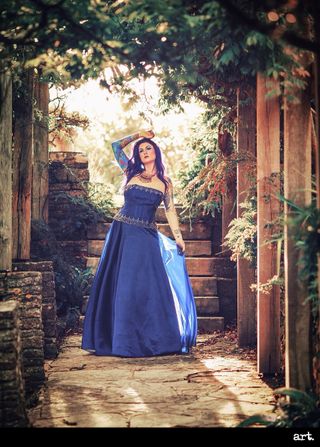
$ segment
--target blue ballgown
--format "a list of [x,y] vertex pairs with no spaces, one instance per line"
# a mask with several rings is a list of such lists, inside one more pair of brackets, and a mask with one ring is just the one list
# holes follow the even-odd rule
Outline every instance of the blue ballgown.
[[124,192],[124,206],[114,215],[109,231],[107,232],[102,252],[90,292],[84,323],[81,348],[97,355],[135,357],[142,357],[189,352],[189,348],[196,345],[197,323],[196,308],[192,289],[186,266],[185,255],[179,253],[176,242],[158,231],[155,221],[155,214],[165,195],[157,189],[137,184],[126,185]]

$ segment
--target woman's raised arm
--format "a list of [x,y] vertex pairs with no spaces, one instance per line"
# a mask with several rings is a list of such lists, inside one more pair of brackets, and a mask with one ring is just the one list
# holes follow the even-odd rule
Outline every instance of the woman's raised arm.
[[124,172],[127,167],[128,161],[129,159],[125,153],[123,149],[125,147],[132,142],[140,138],[140,133],[135,133],[135,134],[128,136],[125,137],[113,142],[112,144],[112,148],[116,159],[120,167]]
[[127,167],[128,161],[129,159],[123,150],[127,145],[136,140],[143,137],[152,138],[154,135],[153,131],[149,130],[151,131],[140,131],[133,134],[125,137],[113,142],[112,144],[112,148],[116,159],[120,167],[124,172]]

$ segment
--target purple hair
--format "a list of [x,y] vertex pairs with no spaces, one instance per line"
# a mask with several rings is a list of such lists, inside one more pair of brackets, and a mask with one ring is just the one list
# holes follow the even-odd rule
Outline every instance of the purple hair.
[[148,138],[144,137],[136,142],[134,145],[132,157],[128,160],[128,164],[125,172],[127,179],[125,185],[129,182],[131,178],[140,173],[144,171],[141,160],[139,152],[139,148],[142,143],[146,142],[152,145],[155,150],[156,157],[155,161],[155,165],[157,170],[157,174],[159,178],[165,185],[165,191],[167,191],[168,181],[164,177],[164,173],[165,169],[162,161],[161,150],[155,142]]

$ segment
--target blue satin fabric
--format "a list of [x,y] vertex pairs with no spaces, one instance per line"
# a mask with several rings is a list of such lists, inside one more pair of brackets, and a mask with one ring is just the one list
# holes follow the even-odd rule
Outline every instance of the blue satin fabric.
[[184,255],[179,255],[175,241],[156,230],[148,227],[148,222],[153,222],[156,210],[163,198],[162,193],[155,189],[138,185],[131,185],[124,191],[125,203],[120,212],[131,219],[130,223],[119,220],[115,217],[106,236],[102,252],[92,285],[85,317],[82,340],[82,349],[101,355],[132,357],[141,357],[188,352],[190,347],[196,345],[197,319],[195,303]]

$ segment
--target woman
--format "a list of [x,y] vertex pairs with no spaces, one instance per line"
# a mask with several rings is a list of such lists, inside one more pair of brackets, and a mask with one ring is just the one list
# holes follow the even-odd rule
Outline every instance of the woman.
[[[112,145],[116,159],[126,176],[126,182],[124,190],[124,205],[113,217],[113,221],[105,239],[104,245],[90,293],[84,324],[82,343],[82,349],[101,355],[132,357],[142,357],[176,353],[188,353],[190,347],[196,345],[197,319],[194,298],[185,263],[185,245],[181,233],[173,199],[173,187],[170,178],[165,176],[159,147],[153,142],[154,133],[150,131],[143,131],[116,141]],[[167,219],[176,242],[158,231],[155,221],[155,213],[162,201]],[[128,159],[122,148],[135,141],[132,157]]]

